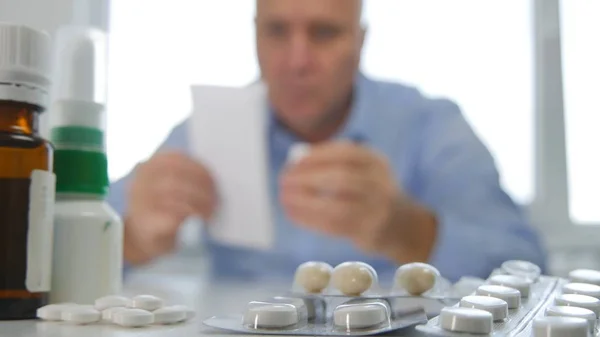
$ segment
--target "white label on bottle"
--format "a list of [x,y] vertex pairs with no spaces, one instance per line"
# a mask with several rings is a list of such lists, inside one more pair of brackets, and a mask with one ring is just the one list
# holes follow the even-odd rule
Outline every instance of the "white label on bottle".
[[53,220],[55,196],[55,184],[56,180],[55,175],[51,172],[40,170],[34,170],[31,176],[31,180],[29,192],[29,200],[27,248],[27,263],[26,280],[25,284],[28,291],[33,293],[38,292],[50,292],[51,282],[52,252],[53,232]]

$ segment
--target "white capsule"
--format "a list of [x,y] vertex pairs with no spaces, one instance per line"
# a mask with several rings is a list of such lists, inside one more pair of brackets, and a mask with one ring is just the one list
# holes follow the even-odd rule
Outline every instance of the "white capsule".
[[432,289],[435,285],[437,280],[440,276],[439,271],[434,267],[430,265],[422,263],[409,263],[398,268],[395,274],[395,279],[396,285],[405,290],[411,295],[415,296],[419,296]]
[[73,323],[78,324],[88,324],[92,323],[97,322],[101,319],[101,313],[92,306],[90,305],[79,305],[77,306],[70,306],[66,308],[62,311],[61,318],[64,321]]
[[117,307],[126,307],[129,305],[130,301],[127,297],[111,295],[109,296],[101,297],[96,300],[94,306],[97,310],[102,311],[110,308]]
[[324,262],[314,261],[310,261],[302,264],[297,268],[295,275],[295,282],[303,288],[307,293],[321,293],[329,284],[333,268],[328,264]]
[[114,315],[118,312],[123,310],[127,310],[127,308],[125,307],[111,307],[113,308],[109,308],[102,311],[102,319],[105,321],[112,322]]
[[310,150],[310,144],[304,143],[298,143],[293,145],[290,149],[288,153],[288,157],[287,162],[290,164],[294,164],[298,162],[302,159],[307,156]]
[[154,321],[154,315],[150,312],[145,310],[139,309],[126,309],[114,313],[112,323],[125,327],[141,327],[151,325]]
[[37,309],[37,317],[44,320],[53,321],[58,321],[62,320],[61,316],[63,311],[70,306],[76,306],[76,303],[62,303],[58,304],[53,304],[47,305]]
[[130,308],[140,309],[149,311],[153,311],[162,307],[163,305],[163,300],[155,296],[149,295],[139,295],[132,298],[129,304]]
[[190,320],[194,318],[196,314],[196,312],[191,308],[185,305],[172,305],[164,308],[171,308],[176,310],[183,311],[185,314],[185,320]]
[[335,288],[343,294],[347,296],[359,296],[371,288],[374,284],[378,283],[377,274],[371,266],[362,262],[351,261],[342,263],[335,267],[332,274],[332,282]]
[[186,320],[186,312],[182,310],[178,310],[172,307],[163,307],[158,309],[153,312],[154,318],[154,324],[174,324]]

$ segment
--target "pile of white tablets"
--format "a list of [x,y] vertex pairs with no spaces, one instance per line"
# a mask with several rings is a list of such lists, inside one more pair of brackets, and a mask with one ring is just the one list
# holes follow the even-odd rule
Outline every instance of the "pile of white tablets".
[[189,307],[181,305],[165,306],[163,300],[155,296],[149,295],[139,295],[132,298],[120,296],[108,296],[97,299],[93,305],[82,305],[73,303],[51,304],[38,309],[37,314],[38,318],[48,321],[60,321],[79,324],[110,323],[125,327],[142,327],[154,324],[175,324],[184,322],[190,320],[195,316],[195,312]]

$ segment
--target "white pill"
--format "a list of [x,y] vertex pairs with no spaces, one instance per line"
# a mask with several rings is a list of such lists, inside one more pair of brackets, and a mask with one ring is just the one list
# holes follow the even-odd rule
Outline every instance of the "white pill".
[[289,304],[294,305],[297,309],[298,313],[305,312],[308,320],[315,318],[316,314],[316,310],[313,300],[307,299],[288,297],[277,296],[267,302]]
[[589,330],[587,321],[581,318],[554,316],[550,317],[539,317],[534,320],[532,325],[533,337],[589,337]]
[[537,265],[528,261],[516,260],[510,260],[503,263],[501,267],[507,274],[525,277],[533,280],[537,280],[541,274],[541,268]]
[[461,332],[475,334],[487,334],[491,333],[493,324],[493,317],[490,312],[478,309],[459,307],[447,307],[442,309],[439,318],[440,327],[445,330],[456,332]]
[[118,311],[113,314],[113,323],[124,327],[141,327],[149,325],[154,322],[154,315],[150,312],[145,310],[139,309],[127,309]]
[[460,303],[460,307],[472,308],[479,309],[487,311],[491,313],[494,321],[500,321],[506,319],[508,316],[508,305],[506,301],[494,297],[482,296],[466,296],[461,299]]
[[440,275],[439,271],[434,267],[428,264],[420,263],[409,263],[398,268],[395,274],[395,279],[396,285],[405,290],[410,294],[414,296],[418,296],[430,290],[435,286],[436,282]]
[[600,315],[600,300],[596,298],[590,296],[574,294],[562,294],[555,297],[555,305],[562,306],[569,306],[585,308],[590,310],[594,312],[598,318]]
[[70,306],[66,308],[62,311],[61,318],[64,321],[79,324],[87,324],[97,322],[101,319],[101,313],[92,306],[90,305],[79,305],[77,306]]
[[521,297],[528,297],[530,293],[531,284],[533,283],[531,280],[521,276],[511,275],[496,275],[491,277],[489,281],[492,284],[505,286],[510,287],[516,289],[521,293]]
[[101,311],[114,307],[127,307],[131,301],[127,298],[122,296],[111,295],[99,298],[95,301],[94,307],[98,310]]
[[590,331],[593,332],[596,326],[596,314],[592,311],[588,309],[578,307],[564,306],[551,306],[546,309],[545,314],[547,316],[553,316],[572,317],[583,318],[587,320],[590,327]]
[[194,318],[196,314],[196,312],[191,308],[187,306],[183,305],[171,305],[173,306],[168,306],[168,308],[172,308],[176,310],[179,310],[185,312],[186,318],[185,316],[185,320],[190,320]]
[[285,304],[264,304],[262,305],[250,305],[245,312],[243,319],[243,324],[255,329],[260,329],[285,328],[299,323],[299,318],[296,309],[293,305]]
[[377,274],[371,266],[365,263],[353,261],[351,262],[344,262],[335,267],[332,274],[332,282],[335,288],[343,294],[347,296],[359,296],[372,287],[377,281]]
[[149,295],[139,295],[132,298],[129,304],[129,308],[141,309],[149,311],[153,311],[163,306],[163,300],[155,296]]
[[37,317],[44,320],[53,321],[58,321],[62,320],[62,312],[67,308],[71,306],[76,306],[76,303],[61,303],[59,304],[53,304],[47,305],[42,307],[37,310]]
[[113,318],[115,314],[116,313],[123,310],[127,310],[127,308],[125,307],[111,307],[113,308],[109,308],[102,311],[102,319],[106,321],[112,322]]
[[354,329],[362,329],[375,326],[383,323],[389,319],[387,309],[385,306],[378,304],[350,304],[348,305],[339,305],[334,311],[334,324],[339,327],[346,329],[348,331]]
[[569,283],[564,285],[562,289],[563,293],[568,294],[576,294],[585,295],[593,297],[600,299],[600,286],[592,284],[584,283]]
[[154,324],[172,324],[180,322],[186,320],[186,312],[182,310],[178,310],[177,308],[169,307],[165,307],[157,309],[153,312],[154,316]]
[[598,285],[600,286],[600,271],[589,269],[577,269],[569,272],[569,278],[572,282],[587,283]]
[[287,158],[288,163],[293,164],[297,163],[299,161],[303,158],[307,156],[310,150],[310,144],[304,143],[298,143],[293,145],[290,149],[288,153],[288,160]]
[[481,285],[476,291],[476,295],[494,297],[503,300],[507,303],[509,309],[516,309],[520,307],[521,303],[521,293],[516,289],[504,286],[496,285]]
[[295,282],[303,288],[307,293],[321,293],[329,284],[333,268],[332,266],[324,262],[316,261],[310,261],[302,264],[296,269],[295,278]]

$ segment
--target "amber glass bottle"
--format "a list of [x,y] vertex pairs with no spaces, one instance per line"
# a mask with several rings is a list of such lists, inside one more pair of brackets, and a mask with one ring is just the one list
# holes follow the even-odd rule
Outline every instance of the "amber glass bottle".
[[35,319],[37,309],[46,304],[48,293],[50,289],[52,240],[52,220],[54,199],[53,150],[51,144],[39,136],[39,118],[44,109],[49,83],[44,58],[48,58],[49,40],[47,35],[26,27],[0,23],[0,320]]

